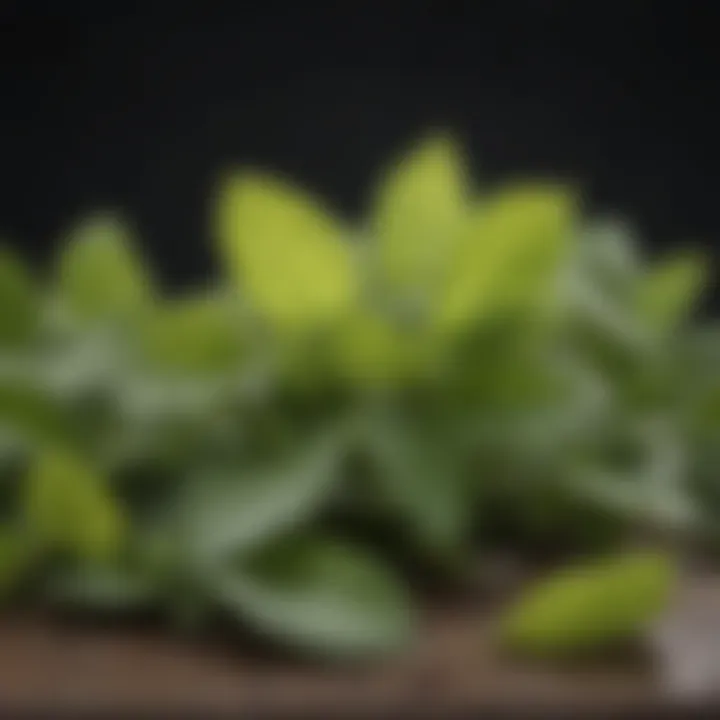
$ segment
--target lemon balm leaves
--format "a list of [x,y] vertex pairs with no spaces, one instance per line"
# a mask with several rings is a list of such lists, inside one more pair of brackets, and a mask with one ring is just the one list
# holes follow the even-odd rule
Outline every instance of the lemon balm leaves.
[[505,644],[516,652],[536,657],[563,658],[604,649],[616,643],[634,639],[665,609],[676,581],[676,569],[673,559],[659,552],[638,552],[597,560],[583,566],[567,568],[542,582],[519,601],[504,617],[502,631]]
[[467,211],[468,197],[468,175],[465,160],[458,145],[449,134],[436,133],[425,138],[388,170],[377,187],[371,214],[371,223],[378,263],[385,280],[394,288],[400,290],[426,289],[435,281],[445,262],[459,225]]
[[149,275],[141,259],[133,247],[129,229],[118,215],[107,213],[92,216],[81,222],[74,228],[67,239],[58,264],[58,282],[61,301],[72,315],[82,321],[94,321],[115,320],[135,315],[150,301],[152,290]]
[[558,279],[557,275],[572,240],[576,222],[577,206],[575,194],[566,188],[539,184],[512,187],[480,204],[466,223],[456,249],[445,287],[437,306],[437,321],[440,327],[460,330],[484,319],[518,306],[538,304],[545,299],[544,295],[553,291]]
[[105,478],[86,462],[68,452],[52,449],[40,453],[31,467],[27,478],[24,513],[29,532],[39,546],[50,552],[67,553],[80,559],[99,560],[114,556],[121,546],[125,531],[125,517],[119,505],[113,497]]
[[221,255],[228,275],[245,293],[253,307],[268,321],[282,332],[312,329],[332,323],[343,316],[355,303],[359,287],[353,250],[347,238],[347,230],[335,217],[311,197],[280,180],[264,174],[246,172],[229,177],[221,188],[218,215],[218,229]]

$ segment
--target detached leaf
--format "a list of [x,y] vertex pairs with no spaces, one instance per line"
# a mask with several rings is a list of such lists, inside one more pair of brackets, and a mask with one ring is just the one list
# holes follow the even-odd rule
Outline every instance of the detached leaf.
[[92,217],[79,224],[71,234],[60,258],[58,270],[61,298],[73,315],[82,320],[103,320],[131,316],[143,308],[149,301],[151,293],[150,279],[141,261],[132,248],[129,231],[116,216],[105,214]]
[[562,264],[572,236],[575,217],[575,196],[564,190],[542,185],[512,188],[476,209],[463,231],[436,313],[437,322],[441,328],[461,330],[494,314],[513,308],[541,306],[547,301],[547,294],[555,289]]
[[334,321],[345,314],[354,303],[358,289],[358,281],[352,250],[342,225],[314,200],[279,180],[263,175],[247,173],[230,178],[222,190],[219,211],[219,229],[221,253],[229,275],[247,294],[254,307],[268,320],[282,330],[309,329]]
[[180,510],[183,538],[194,557],[213,560],[254,550],[259,545],[275,538],[317,511],[333,487],[338,477],[338,463],[342,446],[337,435],[332,432],[322,436],[299,453],[284,458],[275,465],[263,468],[243,468],[197,474],[181,501]]
[[694,308],[705,286],[708,273],[707,259],[697,253],[683,253],[657,264],[645,277],[638,288],[637,305],[641,317],[654,328],[663,333],[672,331],[685,321]]
[[36,330],[39,319],[39,306],[36,289],[28,271],[16,256],[7,249],[0,245],[0,347],[15,347],[28,341]]
[[458,148],[450,137],[444,134],[436,134],[427,138],[391,169],[379,185],[372,214],[372,224],[376,239],[379,259],[385,278],[398,289],[407,289],[411,286],[425,288],[442,270],[459,225],[467,209],[467,181],[465,163]]
[[558,658],[602,650],[618,643],[634,639],[665,607],[676,580],[676,569],[672,560],[661,553],[647,551],[604,559],[585,566],[568,568],[540,584],[513,607],[503,620],[503,636],[505,643],[516,651],[532,656]]
[[47,549],[64,551],[80,558],[101,559],[114,555],[122,544],[125,528],[124,515],[105,484],[105,480],[83,461],[64,452],[55,450],[42,452],[31,468],[27,480],[25,503],[25,517],[31,535],[39,545]]
[[218,579],[216,588],[220,602],[242,619],[251,621],[262,632],[292,646],[323,655],[338,657],[361,656],[397,650],[407,642],[413,629],[413,612],[406,593],[392,574],[372,557],[352,548],[323,539],[293,539],[256,557],[252,564],[230,571]]

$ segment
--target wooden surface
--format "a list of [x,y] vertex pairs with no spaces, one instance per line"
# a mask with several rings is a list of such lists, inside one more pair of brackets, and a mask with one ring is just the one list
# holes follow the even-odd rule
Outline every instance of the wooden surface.
[[562,671],[522,667],[497,656],[488,614],[470,608],[430,612],[425,630],[406,656],[365,669],[324,669],[265,662],[243,655],[240,639],[217,644],[183,641],[164,632],[122,628],[84,627],[36,617],[7,617],[0,622],[0,710],[55,711],[199,712],[204,716],[223,711],[276,711],[333,713],[348,709],[371,718],[381,709],[404,709],[419,712],[493,706],[519,709],[639,708],[650,703],[664,704],[661,684],[651,666],[641,659],[601,668],[575,668]]
[[[472,599],[439,602],[427,611],[415,644],[399,657],[362,668],[320,667],[259,655],[242,636],[225,634],[192,640],[174,635],[167,628],[81,622],[29,613],[0,616],[0,716],[42,712],[78,714],[108,712],[130,717],[191,713],[204,718],[226,713],[321,717],[351,716],[373,718],[383,713],[402,711],[415,718],[434,713],[446,719],[476,711],[476,717],[484,716],[488,709],[520,716],[645,717],[680,717],[696,707],[694,716],[720,717],[720,663],[708,659],[707,649],[720,646],[720,580],[716,576],[693,576],[684,580],[664,620],[670,623],[670,653],[624,650],[600,663],[561,668],[531,667],[503,657],[494,640],[494,607],[504,602]],[[716,672],[717,680],[704,680],[700,693],[682,702],[668,681],[667,669],[678,665],[703,664]]]

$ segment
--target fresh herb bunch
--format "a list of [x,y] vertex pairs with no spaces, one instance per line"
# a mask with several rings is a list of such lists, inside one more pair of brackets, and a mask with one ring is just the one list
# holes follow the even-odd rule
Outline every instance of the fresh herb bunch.
[[[527,551],[547,540],[599,552],[646,526],[713,534],[719,490],[713,474],[720,447],[720,337],[715,329],[690,322],[708,273],[703,257],[690,252],[652,263],[642,257],[629,229],[615,222],[586,220],[573,188],[531,182],[490,190],[474,188],[462,154],[450,136],[433,134],[385,171],[364,224],[346,223],[318,201],[277,177],[255,172],[232,173],[219,188],[215,235],[222,274],[214,284],[178,297],[162,295],[118,217],[98,214],[72,229],[50,282],[41,282],[6,249],[0,257],[0,581],[6,593],[32,593],[51,602],[114,612],[161,609],[180,622],[201,622],[220,612],[292,647],[335,654],[362,654],[393,649],[406,640],[413,627],[413,604],[391,544],[372,540],[381,527],[427,565],[462,574],[492,542]],[[352,540],[343,530],[350,516],[370,530]]]

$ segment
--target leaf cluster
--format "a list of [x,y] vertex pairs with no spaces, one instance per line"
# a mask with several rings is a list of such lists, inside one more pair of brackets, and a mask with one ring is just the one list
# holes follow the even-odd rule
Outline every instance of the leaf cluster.
[[616,221],[586,217],[574,188],[533,181],[489,189],[474,185],[464,155],[449,135],[429,135],[383,172],[363,223],[349,222],[283,178],[254,171],[231,172],[218,189],[212,234],[220,269],[216,282],[178,296],[163,294],[121,217],[98,213],[69,230],[49,279],[32,272],[6,248],[0,255],[0,577],[4,592],[33,592],[54,603],[112,612],[160,610],[179,623],[201,623],[221,613],[293,648],[336,655],[373,653],[401,646],[413,629],[415,615],[397,546],[427,566],[460,575],[494,542],[528,553],[546,543],[595,552],[618,544],[640,527],[713,534],[720,500],[714,461],[720,454],[720,336],[715,326],[694,321],[694,311],[709,277],[707,262],[690,251],[650,261],[629,229]]

